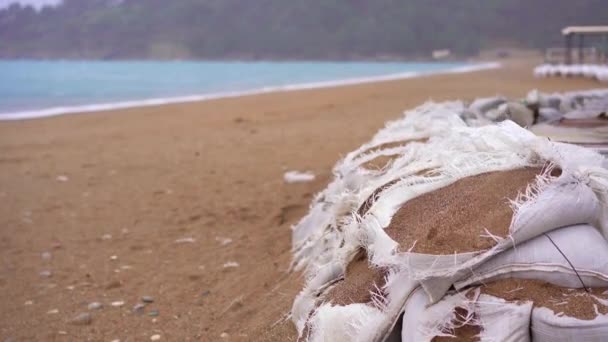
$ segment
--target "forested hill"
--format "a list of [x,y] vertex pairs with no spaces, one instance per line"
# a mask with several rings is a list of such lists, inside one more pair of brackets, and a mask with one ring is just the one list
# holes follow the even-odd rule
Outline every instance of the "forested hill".
[[561,43],[559,31],[565,25],[608,24],[608,0],[65,0],[61,6],[45,8],[38,12],[32,8],[15,5],[0,11],[0,58],[191,58],[220,59],[225,58],[326,59],[428,56],[431,50],[448,48],[463,54],[474,54],[481,48],[504,44],[538,48]]

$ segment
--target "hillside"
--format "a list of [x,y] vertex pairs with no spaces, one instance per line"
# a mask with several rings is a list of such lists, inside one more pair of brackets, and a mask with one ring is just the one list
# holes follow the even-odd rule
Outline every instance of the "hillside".
[[521,47],[540,48],[561,43],[559,29],[565,25],[582,24],[599,24],[608,22],[608,3],[604,0],[507,0],[466,0],[452,1],[430,0],[320,0],[298,1],[270,0],[183,0],[177,1],[155,0],[65,0],[62,5],[37,11],[32,8],[14,5],[0,12],[0,58],[96,58],[108,59],[131,58],[190,58],[222,59],[229,58],[256,59],[260,58],[291,59],[397,58],[427,56],[434,49],[448,48],[462,55],[473,55],[482,48],[507,42]]

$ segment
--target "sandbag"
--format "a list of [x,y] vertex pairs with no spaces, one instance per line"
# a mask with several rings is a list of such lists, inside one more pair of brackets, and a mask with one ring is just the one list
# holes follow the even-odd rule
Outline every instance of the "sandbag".
[[[568,262],[552,243],[547,236],[542,235],[503,252],[489,259],[474,269],[471,276],[454,284],[457,289],[461,289],[471,285],[487,283],[498,279],[511,278],[536,279],[559,286],[571,288],[582,288],[581,282]],[[547,233],[553,241],[569,259],[582,279],[583,283],[589,287],[608,287],[608,243],[597,229],[589,225],[576,225],[555,230]]]
[[540,307],[542,308],[534,308],[532,312],[531,329],[532,338],[534,342],[605,342],[608,337],[608,316],[604,315],[598,315],[594,320],[584,320],[557,314],[553,311],[549,309]]

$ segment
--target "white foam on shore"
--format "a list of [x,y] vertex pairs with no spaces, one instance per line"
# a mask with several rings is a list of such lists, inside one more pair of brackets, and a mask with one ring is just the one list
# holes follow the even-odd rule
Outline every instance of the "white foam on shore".
[[0,121],[5,120],[20,120],[31,119],[55,116],[67,114],[76,114],[115,110],[142,107],[154,106],[170,104],[194,102],[261,94],[276,92],[281,92],[343,86],[385,81],[389,81],[434,75],[443,74],[465,73],[500,68],[501,64],[497,62],[490,62],[477,64],[461,66],[445,70],[425,72],[408,72],[386,75],[345,79],[346,80],[325,81],[259,88],[250,90],[214,93],[164,98],[158,98],[107,103],[70,106],[34,110],[0,113]]

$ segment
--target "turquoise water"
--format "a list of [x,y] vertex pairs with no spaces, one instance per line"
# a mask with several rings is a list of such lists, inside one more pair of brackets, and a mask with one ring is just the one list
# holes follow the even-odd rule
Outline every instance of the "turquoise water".
[[[167,62],[132,61],[0,61],[0,119],[33,117],[60,114],[66,112],[84,110],[119,108],[121,102],[130,101],[127,106],[136,106],[138,102],[153,99],[152,104],[203,99],[202,95],[223,96],[253,91],[276,90],[303,87],[310,87],[362,81],[393,75],[389,77],[412,77],[420,74],[441,72],[469,65],[464,63],[330,62],[187,62],[183,61]],[[86,108],[78,108],[84,105],[91,106]]]

